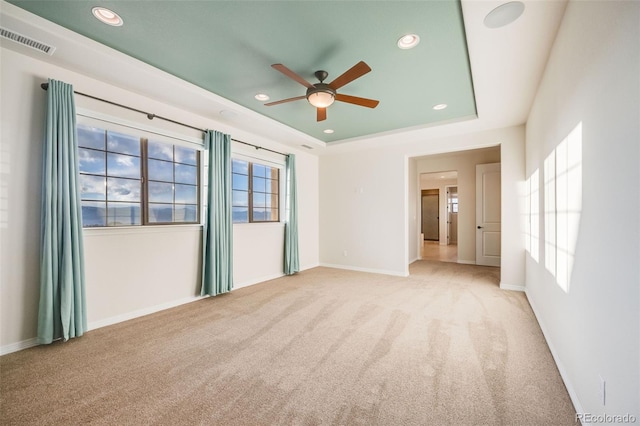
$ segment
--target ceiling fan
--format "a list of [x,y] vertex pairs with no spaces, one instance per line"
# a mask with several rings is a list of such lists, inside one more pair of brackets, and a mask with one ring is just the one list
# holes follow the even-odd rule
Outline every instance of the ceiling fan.
[[370,108],[375,108],[380,101],[336,93],[338,89],[342,87],[372,70],[365,62],[361,61],[328,84],[323,82],[329,74],[325,71],[321,70],[314,73],[320,83],[312,84],[282,64],[274,64],[270,66],[279,71],[295,81],[308,88],[305,96],[299,96],[268,103],[264,106],[271,106],[303,99],[307,99],[309,103],[317,108],[317,122],[326,120],[326,108],[332,104],[335,100],[353,104]]

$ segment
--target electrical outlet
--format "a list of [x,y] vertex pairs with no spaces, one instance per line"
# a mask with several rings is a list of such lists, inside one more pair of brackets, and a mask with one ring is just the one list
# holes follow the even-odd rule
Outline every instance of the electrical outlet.
[[599,380],[598,395],[601,402],[604,407],[606,404],[606,381],[599,374]]

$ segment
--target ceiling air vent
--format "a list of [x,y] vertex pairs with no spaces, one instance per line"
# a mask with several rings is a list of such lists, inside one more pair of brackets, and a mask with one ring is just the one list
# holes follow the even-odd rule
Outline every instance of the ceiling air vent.
[[303,147],[307,149],[313,150],[312,149],[314,148],[308,145],[304,144],[300,146],[302,146]]
[[56,48],[39,41],[33,39],[10,30],[0,27],[0,36],[3,38],[8,39],[41,52],[49,55],[53,54]]

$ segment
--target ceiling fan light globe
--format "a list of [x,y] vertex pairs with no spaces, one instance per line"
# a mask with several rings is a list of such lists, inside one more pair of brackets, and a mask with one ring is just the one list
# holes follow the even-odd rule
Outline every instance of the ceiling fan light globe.
[[325,108],[329,106],[334,103],[335,99],[333,93],[321,91],[317,91],[308,95],[307,98],[308,102],[313,106],[317,108]]

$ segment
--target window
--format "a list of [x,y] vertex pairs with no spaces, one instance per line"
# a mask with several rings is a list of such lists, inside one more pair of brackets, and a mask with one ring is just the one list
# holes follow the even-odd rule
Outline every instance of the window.
[[93,127],[78,125],[79,161],[83,227],[126,226],[156,224],[185,223],[199,223],[199,159],[198,150],[156,141]]
[[279,168],[232,158],[232,194],[233,223],[262,222],[279,222]]

